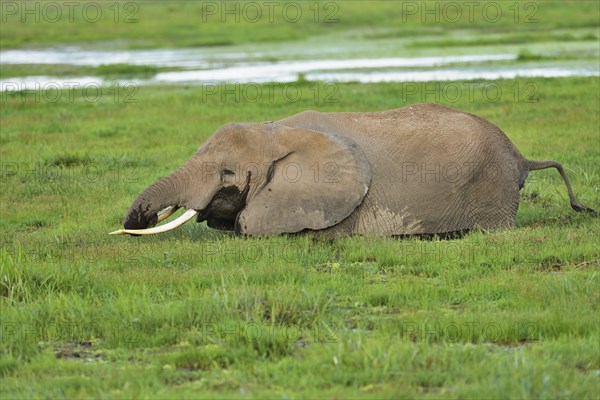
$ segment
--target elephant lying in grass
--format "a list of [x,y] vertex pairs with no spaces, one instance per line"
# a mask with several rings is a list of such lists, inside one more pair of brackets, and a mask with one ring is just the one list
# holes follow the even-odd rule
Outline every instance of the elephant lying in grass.
[[[467,231],[474,228],[493,230],[514,227],[521,189],[530,171],[553,167],[559,171],[567,188],[572,208],[576,211],[595,211],[578,204],[562,165],[555,161],[536,161],[525,159],[498,127],[480,117],[435,104],[420,104],[383,112],[354,113],[350,112],[330,113],[306,111],[279,121],[262,123],[236,123],[223,126],[178,170],[150,186],[139,195],[125,216],[124,228],[111,233],[140,235],[164,232],[173,229],[197,215],[197,222],[207,221],[209,227],[250,235],[267,235],[308,231],[322,231],[329,236],[350,235],[397,235],[444,234]],[[151,228],[181,207],[188,210],[171,223]]]

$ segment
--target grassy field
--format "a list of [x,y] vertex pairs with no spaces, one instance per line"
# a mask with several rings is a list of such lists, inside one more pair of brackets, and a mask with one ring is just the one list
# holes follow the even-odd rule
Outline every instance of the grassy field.
[[484,34],[510,32],[510,42],[524,43],[539,40],[539,36],[556,36],[557,32],[548,35],[549,32],[566,28],[597,28],[600,7],[596,1],[563,1],[511,2],[481,1],[472,4],[448,1],[439,1],[426,6],[424,2],[376,1],[286,1],[266,2],[238,1],[229,3],[216,1],[147,1],[82,1],[70,6],[66,2],[40,1],[28,6],[20,2],[3,2],[2,32],[0,48],[32,48],[52,45],[95,44],[100,47],[119,48],[192,47],[223,46],[245,43],[286,41],[304,39],[312,36],[360,29],[363,35],[381,37],[414,37],[436,34],[443,38],[450,32],[468,29]]
[[[153,237],[113,237],[106,233],[121,227],[123,215],[139,191],[181,165],[220,126],[228,122],[276,120],[310,108],[325,111],[379,111],[422,102],[436,102],[483,116],[500,126],[528,159],[556,159],[564,164],[580,203],[600,211],[600,78],[517,79],[493,82],[351,83],[332,85],[302,80],[294,83],[260,85],[260,96],[237,84],[224,87],[148,87],[126,86],[116,80],[126,76],[147,77],[162,69],[154,66],[113,65],[89,66],[19,64],[0,67],[0,78],[29,75],[99,75],[116,82],[99,90],[0,92],[0,398],[402,398],[460,399],[467,398],[600,398],[600,218],[571,211],[563,182],[555,170],[532,172],[522,192],[516,229],[491,233],[473,232],[456,241],[352,237],[330,241],[314,236],[243,238],[190,222],[173,232]],[[420,20],[423,12],[404,8],[424,2],[320,2],[316,20],[314,2],[300,2],[303,14],[295,23],[277,7],[272,24],[266,16],[255,22],[223,20],[219,2],[90,2],[102,6],[101,19],[92,23],[93,10],[77,2],[71,22],[64,2],[30,2],[41,9],[24,20],[10,8],[24,2],[2,2],[1,50],[77,44],[87,49],[129,49],[226,46],[231,49],[302,40],[318,35],[376,45],[382,40],[397,41],[402,56],[448,55],[463,50],[520,54],[516,63],[598,63],[598,2],[518,2],[493,2],[476,2],[478,15],[485,4],[499,4],[504,16],[494,23],[479,16]],[[53,3],[63,8],[60,20],[54,22]],[[241,8],[253,2],[232,2]]]
[[[0,302],[2,398],[175,398],[179,397],[366,398],[400,397],[447,398],[598,398],[600,366],[599,219],[570,210],[564,185],[555,171],[533,172],[523,190],[516,230],[488,233],[473,232],[460,240],[438,241],[400,240],[357,237],[326,241],[310,236],[256,239],[236,237],[191,223],[160,237],[112,237],[106,233],[120,226],[124,212],[141,189],[181,165],[217,127],[227,122],[273,120],[310,108],[324,110],[383,110],[423,101],[435,101],[484,116],[501,126],[525,156],[535,159],[558,159],[567,169],[581,203],[600,210],[599,78],[558,79],[510,80],[492,83],[503,94],[494,102],[485,97],[479,84],[463,82],[419,85],[415,94],[404,84],[339,84],[332,103],[314,95],[316,82],[297,83],[303,96],[292,103],[277,95],[253,103],[203,94],[202,88],[143,88],[126,99],[107,92],[94,102],[77,90],[55,102],[21,93],[3,95],[1,143],[2,176]],[[473,96],[448,97],[450,85],[473,88]],[[277,94],[286,84],[262,87]]]

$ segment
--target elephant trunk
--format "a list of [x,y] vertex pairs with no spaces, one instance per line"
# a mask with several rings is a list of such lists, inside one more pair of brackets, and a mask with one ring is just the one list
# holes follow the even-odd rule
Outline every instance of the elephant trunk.
[[[212,162],[209,169],[202,161],[200,150],[195,156],[173,173],[161,179],[147,188],[137,197],[127,212],[124,219],[124,228],[110,233],[117,235],[129,234],[134,235],[148,235],[165,232],[176,228],[196,216],[198,212],[206,207],[214,194],[215,189],[214,180],[220,176]],[[151,228],[159,222],[167,218],[180,207],[187,208],[186,212],[176,219],[168,223]],[[197,185],[201,181],[203,185]]]
[[124,229],[145,229],[158,223],[158,213],[165,208],[172,206],[179,207],[181,202],[180,196],[182,183],[178,173],[176,172],[161,179],[144,190],[136,199],[127,212],[124,219]]
[[[110,233],[117,235],[127,234],[136,235],[147,235],[165,232],[174,229],[191,219],[207,206],[214,195],[216,188],[215,181],[219,176],[216,166],[210,163],[208,168],[198,153],[175,172],[161,179],[144,190],[135,200],[124,217],[124,228]],[[157,223],[167,218],[181,207],[188,209],[185,213],[176,219],[168,223],[154,227]]]
[[[208,183],[208,179],[201,176],[203,172],[201,160],[194,156],[173,173],[159,180],[144,190],[135,200],[127,212],[124,219],[124,229],[147,229],[174,212],[177,208],[182,207],[198,210],[207,203],[211,195],[210,184],[201,189],[196,183],[199,181]],[[168,207],[172,209],[162,213],[158,212]]]

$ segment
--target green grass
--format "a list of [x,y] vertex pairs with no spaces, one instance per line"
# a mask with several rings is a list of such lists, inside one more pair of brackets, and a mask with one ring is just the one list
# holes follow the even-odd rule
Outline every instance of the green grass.
[[[599,219],[570,210],[564,185],[555,170],[532,172],[523,191],[515,230],[490,233],[473,232],[462,239],[450,241],[354,237],[328,241],[315,236],[255,238],[235,237],[192,222],[173,232],[153,237],[112,237],[106,233],[121,226],[123,214],[140,190],[182,164],[217,127],[227,122],[275,120],[303,110],[383,110],[424,101],[435,101],[484,116],[500,126],[528,159],[558,159],[567,170],[581,203],[600,210],[599,78],[510,80],[493,83],[503,93],[497,101],[486,100],[480,83],[470,82],[414,84],[340,84],[332,102],[325,102],[323,90],[315,100],[315,82],[298,82],[302,95],[296,102],[286,102],[280,94],[286,85],[261,86],[276,93],[271,102],[266,94],[259,102],[236,102],[234,98],[203,94],[201,87],[142,87],[130,103],[108,91],[92,103],[79,90],[54,102],[21,93],[2,95],[0,155],[2,161],[0,223],[2,246],[0,253],[1,398],[265,398],[597,398],[600,363]],[[450,101],[452,85],[465,88],[456,101]]]
[[[103,87],[101,92],[63,91],[1,93],[0,108],[0,398],[166,398],[599,398],[600,352],[599,219],[571,211],[561,177],[553,170],[532,172],[523,191],[515,230],[490,233],[472,232],[462,239],[450,241],[354,237],[328,241],[317,236],[254,238],[237,237],[191,223],[159,237],[112,237],[106,233],[121,226],[123,214],[142,189],[181,165],[215,129],[226,122],[275,120],[309,108],[324,111],[378,111],[431,100],[480,115],[499,125],[528,159],[557,159],[565,166],[580,202],[600,211],[600,78],[524,79],[490,82],[347,84],[328,86],[301,78],[293,85],[262,85],[260,101],[246,101],[235,85],[211,95],[204,87]],[[224,23],[214,15],[203,21],[202,8],[214,2],[147,2],[121,3],[116,23],[111,2],[102,3],[102,19],[94,23],[82,19],[80,4],[71,23],[65,13],[61,22],[26,20],[3,13],[1,49],[70,45],[96,49],[231,46],[294,41],[320,36],[322,41],[351,40],[376,47],[380,40],[393,40],[401,56],[449,54],[462,51],[519,53],[518,62],[597,60],[598,2],[521,2],[516,23],[512,1],[500,3],[504,17],[494,23],[465,15],[457,21],[421,21],[422,13],[402,17],[402,2],[334,2],[322,2],[317,22],[310,2],[302,2],[303,18],[291,24],[278,12],[272,24],[265,17],[256,23]],[[30,75],[72,76],[99,75],[112,80],[149,76],[166,68],[122,64],[96,67],[30,64],[0,66],[1,78]],[[284,95],[293,86],[301,92],[293,102]],[[533,10],[536,22],[525,20]],[[136,22],[124,20],[131,11]]]
[[595,33],[587,33],[577,36],[570,33],[558,34],[548,34],[548,32],[529,32],[519,34],[507,33],[495,36],[489,35],[485,37],[462,39],[439,39],[423,41],[417,40],[413,41],[409,46],[415,48],[430,47],[439,48],[456,47],[479,46],[489,46],[505,44],[527,44],[543,42],[568,42],[581,41],[598,42],[599,38]]
[[160,72],[179,70],[181,68],[171,67],[158,67],[149,65],[115,64],[101,65],[96,67],[88,66],[80,66],[61,64],[4,64],[0,66],[0,75],[3,79],[21,76],[67,76],[71,77],[90,76],[98,76],[106,78],[117,78],[121,79],[134,78],[148,78]]
[[[0,48],[5,49],[67,44],[95,43],[99,46],[134,48],[223,46],[245,43],[291,41],[325,34],[342,32],[353,29],[363,29],[368,37],[417,37],[434,34],[444,39],[448,31],[471,30],[476,34],[495,32],[502,33],[509,31],[508,43],[518,38],[518,44],[532,36],[537,40],[553,40],[552,35],[544,39],[547,31],[565,28],[597,28],[599,7],[595,1],[494,2],[484,1],[471,5],[460,3],[457,15],[456,2],[448,1],[437,2],[427,6],[427,10],[434,10],[435,14],[427,14],[423,2],[378,1],[304,1],[298,2],[286,1],[276,2],[271,10],[262,2],[241,1],[227,7],[223,2],[155,1],[115,2],[80,2],[70,10],[68,5],[59,4],[60,18],[56,15],[56,2],[42,1],[29,6],[27,14],[22,3],[15,2],[3,7],[2,35],[0,39]],[[253,4],[259,4],[259,17]]]

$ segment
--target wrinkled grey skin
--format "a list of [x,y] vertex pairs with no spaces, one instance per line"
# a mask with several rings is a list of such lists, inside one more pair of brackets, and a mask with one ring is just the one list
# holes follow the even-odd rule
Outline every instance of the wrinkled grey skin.
[[144,229],[156,223],[158,210],[171,205],[199,211],[198,222],[206,220],[210,227],[251,235],[265,235],[316,230],[333,237],[352,234],[379,235],[443,234],[467,231],[476,227],[489,230],[514,227],[520,192],[530,170],[552,167],[559,169],[567,187],[572,207],[577,211],[594,211],[578,204],[561,164],[554,161],[533,161],[525,159],[498,127],[479,117],[435,104],[421,104],[383,112],[355,113],[325,113],[307,111],[276,122],[239,124],[229,124],[222,127],[178,170],[152,185],[139,195],[125,216],[125,229]]

